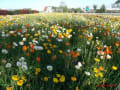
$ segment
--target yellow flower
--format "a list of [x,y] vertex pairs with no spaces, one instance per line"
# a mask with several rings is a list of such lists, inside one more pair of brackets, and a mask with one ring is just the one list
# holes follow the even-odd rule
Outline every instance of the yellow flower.
[[13,75],[12,78],[12,80],[17,81],[19,79],[18,75]]
[[12,90],[12,87],[7,87],[6,90]]
[[59,50],[59,53],[62,54],[64,52],[61,50]]
[[56,74],[56,77],[60,77],[61,75],[60,74]]
[[77,85],[76,90],[80,90],[78,86]]
[[46,53],[51,54],[51,51],[49,50],[46,51],[48,52]]
[[23,76],[20,78],[26,82],[27,80],[25,76]]
[[65,82],[65,77],[66,76],[62,75],[59,80],[61,82]]
[[30,36],[31,40],[33,37],[34,36]]
[[59,82],[57,78],[53,78],[53,81],[54,83],[58,83]]
[[43,43],[44,48],[46,45],[47,47],[47,43]]
[[93,59],[97,62],[100,62],[100,59],[96,58]]
[[54,34],[57,35],[57,32],[55,30]]
[[119,69],[115,66],[112,66],[113,71],[114,70],[115,70]]
[[93,38],[93,36],[90,36],[88,39],[90,42]]
[[95,74],[95,77],[98,77],[98,74]]
[[94,68],[94,72],[98,72],[98,69],[96,68]]
[[52,45],[53,44],[49,44],[50,48]]
[[44,77],[44,79],[43,77],[44,81],[48,81],[48,77]]
[[103,83],[107,82],[106,81],[106,79],[103,79]]
[[19,80],[18,82],[17,80],[17,85],[20,86],[24,85],[23,84],[23,80]]
[[75,82],[76,80],[77,82],[77,78],[75,77],[71,77],[71,80]]
[[53,48],[56,48],[56,45],[53,45]]
[[100,71],[99,76],[102,77],[103,77],[103,75]]
[[37,76],[39,72],[35,72],[35,73]]
[[65,30],[69,33],[73,32],[72,31],[72,29]]
[[46,47],[45,45],[45,49],[48,49],[47,45]]
[[97,41],[97,45],[100,45],[100,41]]
[[37,33],[35,33],[34,36],[39,36],[39,34]]
[[42,70],[40,68],[36,68],[36,72],[40,72]]

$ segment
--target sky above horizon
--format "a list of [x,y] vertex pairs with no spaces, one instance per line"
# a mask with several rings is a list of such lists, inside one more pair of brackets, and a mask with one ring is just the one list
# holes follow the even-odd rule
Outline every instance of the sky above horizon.
[[111,5],[117,1],[118,0],[0,0],[0,9],[19,9],[28,8],[35,9],[41,11],[43,10],[45,6],[59,6],[62,1],[66,3],[64,4],[66,4],[68,8],[86,8],[84,7],[89,6],[90,8],[94,8],[93,7],[94,4],[98,6],[99,9],[101,6],[101,5],[105,4],[106,8],[111,8]]

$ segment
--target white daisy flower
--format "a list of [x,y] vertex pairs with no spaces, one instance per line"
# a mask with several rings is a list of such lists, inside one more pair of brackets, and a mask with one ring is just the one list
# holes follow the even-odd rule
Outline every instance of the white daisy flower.
[[58,42],[62,42],[64,40],[60,39],[57,39]]
[[78,48],[77,47],[77,51],[80,52],[82,50]]
[[69,54],[71,50],[69,49],[67,51]]
[[52,71],[53,70],[53,66],[52,65],[48,65],[47,68],[48,71]]
[[82,66],[81,62],[78,62],[77,66],[76,64],[75,67],[76,69],[80,69]]
[[22,65],[21,69],[24,71],[28,70],[28,69],[27,65]]
[[27,62],[22,61],[22,63],[21,61],[22,65],[27,65]]
[[8,50],[6,49],[2,49],[2,53],[4,54],[8,54]]
[[13,42],[13,44],[15,47],[19,45],[15,42]]
[[23,46],[24,44],[25,43],[21,41],[20,43],[19,41],[19,45]]
[[85,74],[89,76],[90,74],[90,72],[85,71]]
[[75,34],[75,32],[72,33]]
[[13,31],[8,32],[11,34],[12,34],[15,32]]
[[26,41],[26,38],[24,36],[23,41]]
[[87,45],[90,45],[90,43],[91,42],[87,41]]
[[108,53],[106,56],[107,59],[111,59],[111,57]]
[[24,61],[26,59],[24,57],[20,57],[19,61]]
[[16,65],[19,67],[22,65],[20,61],[17,61]]
[[1,37],[5,37],[5,34],[2,34]]
[[42,50],[45,49],[41,46],[34,46],[34,49],[37,50]]
[[11,63],[7,63],[5,66],[6,68],[10,68],[12,66]]

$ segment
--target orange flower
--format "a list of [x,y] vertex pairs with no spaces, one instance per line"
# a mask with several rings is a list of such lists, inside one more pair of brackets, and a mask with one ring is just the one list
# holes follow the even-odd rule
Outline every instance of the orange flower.
[[97,45],[96,48],[98,51],[100,49]]
[[116,36],[113,34],[111,34],[111,37],[114,38]]
[[68,56],[67,52],[66,54],[65,52],[65,56]]
[[34,49],[30,49],[30,52],[33,53],[34,53]]
[[40,61],[40,57],[36,57],[36,59],[39,63]]
[[107,35],[104,31],[103,35],[106,36]]
[[70,51],[71,56],[74,52],[72,51]]
[[82,38],[81,37],[83,36],[79,34],[78,33],[78,37]]
[[78,52],[76,52],[76,56],[79,56],[81,54]]
[[87,38],[87,35],[82,36],[85,38]]
[[28,38],[28,35],[25,35],[26,38]]
[[77,81],[77,78],[73,76],[72,75],[71,79],[73,82]]
[[103,52],[106,54],[112,54],[112,53],[109,47],[106,47],[106,51]]
[[53,58],[51,59],[56,60],[57,56],[55,55],[51,57]]
[[17,32],[21,33],[22,31],[22,29],[21,29]]
[[66,41],[65,45],[68,46],[71,44],[67,42]]
[[32,44],[30,44],[30,48],[34,48],[34,45]]
[[120,53],[120,48],[118,48],[118,51],[117,49],[116,53]]
[[58,36],[58,39],[61,39],[61,36]]
[[119,45],[119,43],[115,43],[115,46],[118,47]]
[[48,34],[48,37],[51,38],[52,36],[52,34]]
[[26,56],[30,56],[30,53],[26,53]]
[[27,51],[28,50],[27,46],[24,45],[22,48],[23,51]]
[[105,70],[104,69],[104,68],[100,66],[99,69],[101,71]]
[[28,29],[30,26],[28,23],[27,25]]
[[2,48],[1,44],[0,47],[1,48]]
[[76,56],[76,55],[73,51],[72,57],[75,58]]
[[6,45],[8,46],[6,47],[11,48],[11,45],[9,44]]

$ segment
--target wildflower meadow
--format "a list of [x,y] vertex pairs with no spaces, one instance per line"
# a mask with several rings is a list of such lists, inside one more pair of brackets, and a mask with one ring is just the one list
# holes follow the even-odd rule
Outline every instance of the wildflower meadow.
[[0,16],[0,90],[120,90],[120,16],[101,15],[85,14],[51,13],[41,13],[39,14],[28,14],[12,15]]

